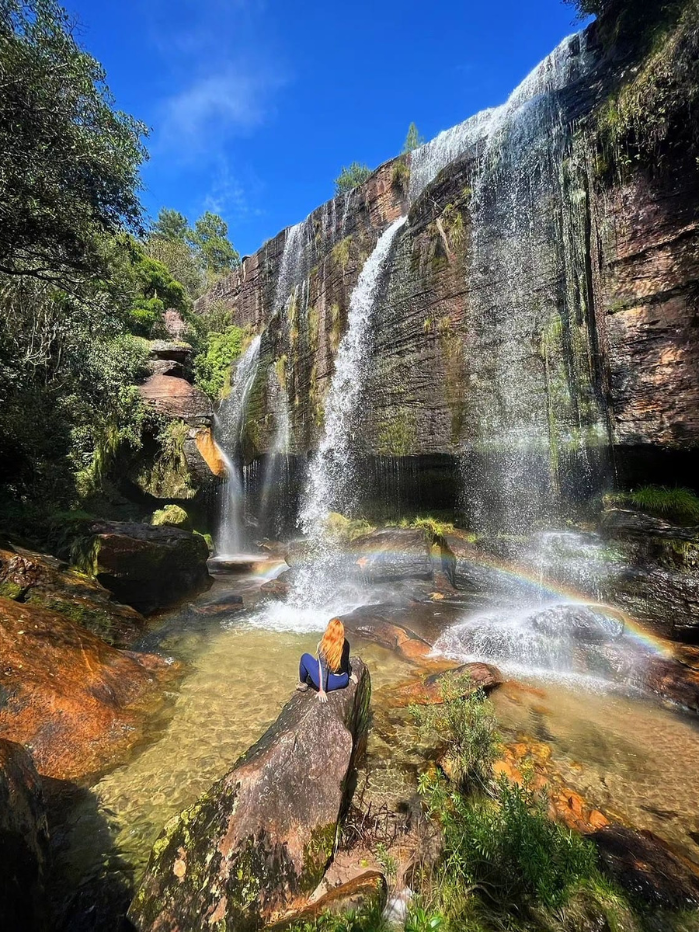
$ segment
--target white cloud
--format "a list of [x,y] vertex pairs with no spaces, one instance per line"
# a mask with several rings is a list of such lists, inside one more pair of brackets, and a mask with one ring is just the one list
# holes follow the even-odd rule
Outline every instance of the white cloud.
[[190,158],[219,145],[232,135],[246,134],[264,122],[270,110],[273,94],[285,82],[281,76],[260,68],[255,69],[238,65],[229,64],[211,74],[200,77],[165,101],[162,108],[162,116],[156,131],[156,145],[179,152],[182,158]]

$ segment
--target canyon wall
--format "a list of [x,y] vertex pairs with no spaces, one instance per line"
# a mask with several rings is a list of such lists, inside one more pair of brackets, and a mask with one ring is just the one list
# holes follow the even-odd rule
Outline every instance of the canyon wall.
[[258,376],[247,416],[244,451],[248,462],[273,449],[284,406],[290,426],[289,452],[303,454],[317,446],[323,422],[323,407],[354,284],[379,236],[399,215],[409,219],[398,234],[375,306],[370,372],[357,415],[356,444],[370,459],[420,457],[429,467],[445,459],[482,479],[485,458],[491,483],[511,482],[535,498],[540,487],[547,493],[592,492],[610,460],[628,480],[690,481],[699,445],[699,174],[695,157],[672,148],[672,138],[665,139],[664,158],[603,165],[599,139],[600,114],[626,78],[626,66],[602,47],[595,27],[565,42],[528,78],[504,107],[488,111],[413,153],[382,165],[363,185],[315,210],[304,222],[277,235],[196,303],[198,312],[218,301],[232,309],[235,323],[263,333]]

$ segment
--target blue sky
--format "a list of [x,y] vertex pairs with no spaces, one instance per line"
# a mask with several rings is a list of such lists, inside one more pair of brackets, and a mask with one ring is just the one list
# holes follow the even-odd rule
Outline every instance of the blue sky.
[[400,151],[411,120],[427,139],[483,108],[503,102],[513,87],[566,35],[578,28],[572,8],[558,0],[431,0],[356,0],[352,3],[309,0],[63,0],[80,23],[80,42],[103,63],[118,105],[152,127],[147,145],[152,156],[143,171],[143,203],[153,216],[162,205],[178,209],[193,220],[207,208],[219,213],[228,221],[230,235],[241,254],[250,253],[285,226],[297,222],[333,194],[333,181],[342,166],[356,159],[374,167]]

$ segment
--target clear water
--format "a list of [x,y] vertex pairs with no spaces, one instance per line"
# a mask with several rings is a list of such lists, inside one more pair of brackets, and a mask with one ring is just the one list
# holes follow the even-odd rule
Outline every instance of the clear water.
[[[155,720],[144,745],[123,765],[107,774],[68,812],[62,830],[60,859],[67,888],[104,872],[138,882],[153,843],[166,821],[192,802],[222,776],[275,719],[296,684],[298,658],[303,651],[313,651],[329,616],[325,612],[274,603],[275,607],[255,603],[261,576],[222,575],[200,600],[213,600],[234,588],[252,607],[219,619],[186,613],[170,615],[161,629],[150,635],[146,647],[163,651],[188,664],[188,673],[173,694],[167,715]],[[606,813],[652,830],[699,862],[699,815],[693,778],[699,767],[699,729],[697,720],[648,701],[637,694],[618,694],[587,676],[552,682],[525,671],[521,685],[508,683],[492,696],[506,738],[548,742],[563,779]],[[366,642],[352,640],[353,652],[361,655],[371,670],[375,719],[364,776],[374,797],[396,804],[413,800],[420,760],[418,743],[407,710],[394,710],[389,701],[391,687],[414,677],[415,669],[387,650]],[[425,608],[405,606],[404,624],[411,626],[411,613]],[[355,601],[369,600],[373,592],[355,593]]]

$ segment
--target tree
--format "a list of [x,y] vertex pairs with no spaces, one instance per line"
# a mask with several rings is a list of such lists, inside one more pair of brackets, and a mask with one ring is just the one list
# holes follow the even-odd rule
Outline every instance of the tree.
[[199,253],[202,265],[208,274],[218,275],[229,271],[240,264],[240,256],[228,238],[228,228],[226,222],[219,216],[207,211],[196,221],[194,229],[190,235],[190,240]]
[[191,235],[191,231],[187,220],[185,216],[176,210],[163,207],[159,212],[157,221],[153,225],[151,232],[151,238],[158,238],[174,242],[185,242]]
[[415,123],[411,122],[402,150],[403,154],[408,153],[421,146],[426,142],[420,134]]
[[0,237],[0,271],[8,275],[29,275],[72,291],[100,265],[99,237],[125,228],[136,229],[141,221],[139,167],[146,154],[140,139],[146,132],[144,125],[114,108],[101,65],[76,43],[66,12],[53,0],[0,0]]
[[365,164],[354,161],[348,166],[343,166],[339,175],[334,182],[336,195],[344,193],[349,191],[361,184],[372,174],[372,170]]

